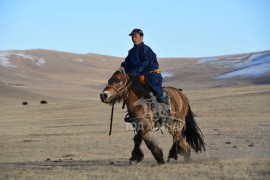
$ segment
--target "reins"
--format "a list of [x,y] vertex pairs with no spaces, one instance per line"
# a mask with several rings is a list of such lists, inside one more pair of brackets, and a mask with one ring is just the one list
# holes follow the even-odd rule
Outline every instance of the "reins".
[[[105,86],[108,87],[110,87],[114,89],[116,92],[113,96],[114,97],[121,93],[129,87],[133,82],[132,80],[127,86],[128,79],[129,79],[127,75],[124,73],[125,77],[127,77],[126,81],[123,86],[122,86],[119,88],[118,89],[113,86],[109,85]],[[113,116],[114,110],[114,104],[116,103],[112,103],[111,116],[110,123],[109,136],[111,135],[112,129]],[[124,105],[124,103],[122,107],[123,109]]]
[[112,105],[111,115],[110,124],[109,137],[111,135],[112,129],[113,113],[114,111],[114,102]]

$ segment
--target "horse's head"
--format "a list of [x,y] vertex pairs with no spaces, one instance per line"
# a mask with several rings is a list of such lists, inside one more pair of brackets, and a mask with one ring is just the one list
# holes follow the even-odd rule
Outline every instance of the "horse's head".
[[100,96],[102,102],[107,103],[114,103],[114,102],[122,100],[122,99],[124,96],[125,90],[127,89],[129,81],[129,77],[128,76],[125,72],[123,68],[119,68],[112,76],[108,81],[108,83],[107,85],[101,93]]

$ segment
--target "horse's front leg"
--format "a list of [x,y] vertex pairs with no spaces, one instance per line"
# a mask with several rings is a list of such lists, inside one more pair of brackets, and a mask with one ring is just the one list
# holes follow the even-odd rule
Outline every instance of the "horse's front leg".
[[130,164],[132,164],[132,161],[141,162],[144,157],[144,155],[141,149],[140,150],[140,146],[142,142],[142,138],[141,131],[138,131],[136,135],[135,135],[133,139],[134,143],[134,148],[132,152],[132,155],[130,159]]
[[157,146],[156,144],[151,138],[149,134],[150,133],[147,133],[142,136],[142,137],[150,151],[151,151],[154,157],[157,161],[159,164],[163,164],[166,162],[164,162],[162,149]]

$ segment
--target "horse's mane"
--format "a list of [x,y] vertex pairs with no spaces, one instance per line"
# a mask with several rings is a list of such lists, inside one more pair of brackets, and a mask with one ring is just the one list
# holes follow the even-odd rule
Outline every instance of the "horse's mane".
[[[140,98],[142,97],[147,99],[151,98],[150,92],[151,92],[149,88],[145,85],[141,83],[137,80],[133,78],[129,77],[130,80],[133,81],[130,87],[131,87],[131,88],[139,97]],[[126,75],[125,69],[123,67],[119,67],[116,72],[117,73],[124,73],[122,74]]]
[[136,80],[135,79],[131,85],[131,89],[139,96],[139,98],[143,97],[143,98],[147,99],[151,98],[150,92],[151,92],[149,88],[148,88],[143,84]]

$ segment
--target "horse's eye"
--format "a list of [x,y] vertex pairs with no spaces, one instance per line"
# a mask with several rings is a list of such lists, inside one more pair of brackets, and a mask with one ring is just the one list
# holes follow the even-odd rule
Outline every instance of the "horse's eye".
[[122,81],[119,79],[115,81],[117,82],[115,83],[120,83]]

